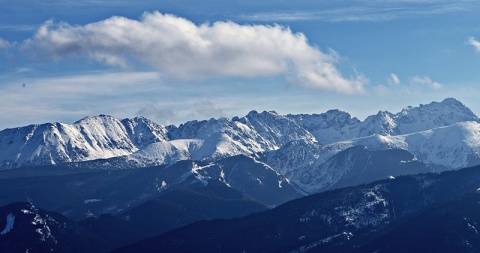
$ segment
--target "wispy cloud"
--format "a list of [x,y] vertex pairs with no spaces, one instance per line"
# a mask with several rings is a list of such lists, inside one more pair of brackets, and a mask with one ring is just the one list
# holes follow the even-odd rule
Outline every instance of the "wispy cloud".
[[273,12],[266,12],[240,15],[238,20],[257,21],[268,22],[291,21],[318,20],[321,20],[329,22],[341,22],[364,21],[375,21],[396,19],[395,11],[391,9],[383,9],[359,7],[349,7],[347,8],[343,8],[319,11],[301,11],[291,12],[287,11]]
[[398,85],[400,84],[400,80],[397,74],[393,73],[391,73],[389,79],[388,77],[387,81],[389,84]]
[[136,115],[145,117],[161,123],[167,125],[172,123],[176,116],[174,112],[171,108],[163,108],[158,106],[154,103],[149,103],[140,109],[136,114]]
[[392,1],[356,1],[352,3],[350,7],[332,7],[326,6],[320,10],[296,11],[284,11],[262,12],[250,14],[243,14],[238,17],[239,20],[271,22],[292,21],[315,20],[321,20],[329,22],[348,22],[371,21],[382,21],[409,18],[417,16],[434,15],[439,15],[449,13],[470,12],[480,9],[480,4],[467,0],[454,2],[446,1],[406,1],[394,0]]
[[345,78],[336,67],[338,56],[334,51],[322,52],[319,48],[309,44],[306,37],[300,33],[293,33],[289,28],[277,25],[273,26],[259,25],[241,25],[231,22],[220,22],[198,25],[186,19],[172,15],[155,12],[144,14],[141,20],[134,20],[123,17],[113,17],[102,21],[81,26],[74,26],[64,23],[47,22],[36,32],[35,36],[23,43],[22,49],[27,52],[40,58],[49,58],[55,60],[62,60],[68,57],[82,55],[107,65],[125,67],[133,65],[137,60],[155,68],[164,75],[185,80],[200,79],[212,76],[239,77],[263,77],[285,75],[290,85],[310,89],[318,89],[350,94],[362,92],[364,84],[360,78]]
[[11,44],[12,43],[7,42],[9,41],[3,40],[1,37],[0,40],[0,49],[9,47]]
[[[253,103],[261,109],[269,99],[280,99],[276,96],[268,97],[272,92],[270,88],[264,91],[248,90],[246,94],[232,94],[231,89],[223,82],[212,84],[208,81],[204,83],[178,83],[162,79],[157,72],[85,72],[61,76],[29,77],[28,70],[20,70],[16,75],[1,79],[0,86],[0,129],[38,123],[57,121],[72,123],[87,115],[107,114],[122,118],[137,115],[143,116],[163,125],[184,123],[188,120],[216,118],[227,115],[238,115],[253,108],[244,106],[245,96],[249,97],[249,102]],[[276,83],[272,83],[270,87],[275,87]],[[210,85],[209,89],[205,89],[205,85]]]
[[[36,1],[33,3],[28,3],[31,1],[25,0],[16,0],[25,5],[33,5],[38,8],[46,8],[50,9],[55,8],[70,8],[87,7],[91,7],[114,6],[124,5],[131,4],[131,1],[125,0],[118,0],[114,1],[104,0],[85,0],[81,1],[69,0],[42,1]],[[8,4],[6,0],[5,0],[3,4]],[[0,4],[2,4],[2,1],[0,1]]]
[[195,116],[212,117],[218,117],[222,115],[223,114],[223,110],[219,108],[211,101],[200,101],[195,104],[196,109],[195,110]]
[[41,25],[42,24],[34,25],[1,25],[0,23],[0,30],[9,31],[34,31],[38,29]]
[[443,85],[439,83],[434,81],[430,78],[426,76],[413,76],[411,80],[411,84],[415,86],[421,86],[425,87],[430,90],[441,90]]
[[480,41],[476,40],[476,38],[472,37],[471,37],[467,40],[467,44],[468,44],[474,47],[475,51],[478,53],[480,53]]
[[[151,72],[138,73],[132,72],[121,72],[119,73],[93,73],[76,76],[60,76],[36,78],[25,77],[24,73],[18,73],[18,77],[10,77],[2,80],[0,87],[0,117],[2,121],[0,125],[4,127],[10,125],[9,122],[15,122],[19,124],[42,123],[42,119],[49,119],[68,118],[74,121],[86,115],[102,113],[121,113],[125,110],[129,115],[133,115],[135,111],[128,111],[123,108],[119,109],[122,105],[136,103],[136,98],[149,94],[154,90],[158,90],[157,85],[159,81],[157,73]],[[141,106],[133,107],[128,110],[137,110]]]
[[443,85],[441,83],[434,81],[428,76],[414,76],[410,78],[407,82],[402,82],[397,74],[393,73],[386,79],[386,84],[378,85],[373,87],[375,94],[384,96],[388,95],[397,94],[404,94],[408,95],[411,94],[415,94],[419,95],[439,91],[443,89]]
[[273,22],[280,21],[297,21],[308,20],[321,19],[321,12],[293,11],[295,12],[287,11],[280,11],[278,12],[264,12],[249,14],[245,14],[239,15],[238,20],[254,21]]
[[177,105],[174,111],[171,107],[168,107],[168,105],[157,102],[152,102],[147,104],[138,111],[135,115],[143,116],[166,125],[173,124],[176,119],[180,117],[183,118],[188,118],[189,120],[196,119],[216,118],[224,116],[224,111],[214,102],[210,100],[200,100],[198,101],[183,101],[181,105]]

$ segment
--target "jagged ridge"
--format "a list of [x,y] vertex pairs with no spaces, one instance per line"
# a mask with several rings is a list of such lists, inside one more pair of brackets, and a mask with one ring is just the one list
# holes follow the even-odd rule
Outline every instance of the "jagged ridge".
[[440,102],[435,102],[417,107],[408,107],[396,114],[381,111],[361,121],[344,112],[337,110],[331,110],[321,114],[280,115],[275,112],[260,112],[252,111],[242,118],[235,117],[231,119],[224,118],[201,121],[190,121],[178,126],[163,126],[141,117],[120,120],[110,116],[103,115],[85,118],[73,124],[51,123],[4,130],[0,132],[0,168],[11,168],[87,161],[122,157],[117,163],[123,163],[131,167],[140,167],[164,164],[172,164],[178,161],[190,159],[194,160],[213,161],[237,155],[245,155],[268,164],[273,169],[307,191],[312,192],[320,190],[319,185],[334,185],[336,180],[325,182],[333,178],[331,173],[341,174],[352,169],[347,166],[333,168],[324,164],[330,159],[349,148],[360,145],[372,150],[402,149],[408,151],[418,160],[437,170],[455,169],[480,163],[480,132],[479,117],[463,104],[451,97]]

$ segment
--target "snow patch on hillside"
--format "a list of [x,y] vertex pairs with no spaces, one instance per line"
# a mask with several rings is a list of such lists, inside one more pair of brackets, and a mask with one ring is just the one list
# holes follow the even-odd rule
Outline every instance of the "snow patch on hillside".
[[4,235],[8,233],[13,229],[15,220],[15,216],[11,213],[9,213],[6,217],[6,223],[5,227],[0,233],[0,235]]

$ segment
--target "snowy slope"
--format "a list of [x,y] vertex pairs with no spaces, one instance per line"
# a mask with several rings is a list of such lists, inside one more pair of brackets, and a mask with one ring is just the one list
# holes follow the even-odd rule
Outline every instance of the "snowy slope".
[[4,130],[0,132],[0,168],[10,168],[24,165],[29,166],[85,161],[123,156],[129,155],[148,144],[167,140],[165,128],[143,118],[138,118],[122,121],[110,116],[101,115],[94,117],[87,117],[73,124],[57,123],[51,123]]
[[255,156],[256,153],[277,149],[293,140],[303,140],[311,143],[316,142],[314,137],[307,131],[288,118],[272,112],[252,112],[243,118],[230,120],[223,118],[206,121],[191,121],[177,127],[173,126],[164,127],[144,118],[139,117],[132,119],[120,120],[110,116],[103,115],[92,117],[87,117],[73,124],[59,123],[36,125],[13,129],[7,129],[0,132],[0,168],[12,168],[22,166],[48,165],[69,162],[76,162],[125,156],[129,160],[133,160],[140,166],[148,166],[174,162],[187,159],[202,160],[214,160],[237,155]]
[[369,116],[365,121],[361,123],[361,129],[358,137],[368,136],[373,134],[386,135],[399,135],[413,133],[450,125],[455,123],[467,121],[480,121],[479,117],[463,104],[457,100],[452,98],[448,98],[440,102],[435,102],[417,107],[408,107],[396,114],[381,111],[376,115]]
[[[282,149],[272,152],[264,158],[265,162],[277,168],[283,174],[293,182],[309,192],[314,192],[332,186],[345,176],[365,168],[365,163],[361,164],[355,162],[366,157],[372,157],[365,150],[373,151],[404,150],[413,155],[413,159],[402,159],[390,158],[399,163],[408,163],[415,162],[422,172],[430,171],[423,168],[424,164],[437,172],[454,169],[458,169],[480,164],[480,123],[472,121],[457,123],[447,126],[410,134],[393,136],[389,135],[385,136],[377,134],[351,140],[338,142],[323,146],[316,150],[304,144],[296,145],[288,150]],[[303,150],[313,150],[302,154],[308,154],[304,159],[300,156],[298,161],[293,156]],[[383,158],[379,156],[368,163],[374,164]],[[366,171],[363,175],[364,183],[371,181],[367,177]],[[395,165],[388,165],[390,168]],[[408,170],[412,172],[416,170]]]
[[472,121],[456,123],[445,127],[440,127],[425,131],[403,135],[391,136],[374,135],[366,137],[340,142],[330,144],[324,148],[330,150],[334,150],[333,153],[339,152],[348,148],[360,145],[372,150],[401,149],[411,152],[418,159],[437,168],[444,167],[444,169],[457,169],[478,164],[480,161],[480,123]]
[[[121,120],[110,116],[103,115],[85,118],[73,124],[55,123],[28,126],[0,131],[0,168],[7,168],[89,161],[112,158],[117,160],[109,163],[118,168],[141,167],[173,163],[184,160],[191,160],[213,162],[230,157],[242,155],[261,161],[294,184],[300,186],[309,191],[323,185],[333,185],[345,175],[355,171],[354,165],[348,166],[342,162],[332,162],[331,158],[352,147],[361,146],[373,151],[401,149],[411,154],[419,161],[439,171],[460,168],[480,164],[480,118],[460,102],[451,97],[440,102],[435,102],[417,107],[408,107],[396,114],[382,111],[361,121],[344,112],[337,110],[331,110],[321,114],[280,115],[272,111],[257,112],[252,111],[243,117],[223,118],[200,121],[190,121],[178,126],[162,126],[142,117]],[[349,160],[345,154],[342,159]]]
[[337,110],[332,110],[320,115],[287,115],[292,119],[312,132],[322,145],[313,145],[309,143],[299,142],[288,144],[277,150],[270,151],[262,157],[263,161],[275,168],[285,176],[308,192],[314,192],[325,187],[333,185],[345,175],[359,169],[357,163],[348,161],[355,158],[348,159],[348,155],[343,155],[343,161],[339,162],[338,158],[333,162],[332,158],[343,151],[356,146],[364,147],[372,151],[401,149],[413,154],[415,160],[430,167],[434,171],[452,170],[480,164],[480,128],[478,116],[458,101],[454,99],[446,99],[440,103],[436,102],[418,107],[409,107],[396,114],[385,112],[380,112],[376,115],[370,116],[363,122],[359,121],[348,114]]
[[398,135],[418,132],[466,121],[480,121],[479,117],[458,100],[452,98],[448,98],[440,102],[435,102],[417,107],[407,107],[397,114],[381,111],[374,115],[369,116],[363,121],[353,118],[348,113],[337,110],[331,110],[323,114],[303,115],[287,115],[287,116],[312,133],[320,144],[329,144],[335,142],[374,135]]
[[398,133],[401,134],[413,133],[439,127],[447,126],[455,123],[467,121],[479,121],[479,117],[458,100],[452,98],[448,98],[440,102],[435,102],[425,105],[421,105],[418,107],[408,107],[395,115],[395,120],[397,125]]
[[179,127],[171,126],[167,127],[170,134],[170,138],[174,140],[185,139],[191,139],[202,140],[202,145],[191,154],[193,159],[202,160],[213,160],[236,155],[253,155],[260,152],[275,150],[292,141],[301,140],[311,143],[316,142],[315,137],[288,117],[279,115],[274,112],[265,112],[259,113],[252,110],[249,114],[241,118],[236,117],[231,120],[224,118],[217,119],[212,119],[208,121],[191,121],[181,125]]
[[152,143],[155,143],[161,141],[165,141],[169,140],[168,136],[168,132],[166,128],[162,126],[157,124],[150,120],[142,117],[137,117],[132,119],[123,119],[122,122],[129,137],[133,144],[139,148],[142,148]]
[[195,159],[201,157],[198,155],[196,155],[198,148],[202,146],[203,142],[202,140],[194,139],[180,139],[182,140],[177,140],[158,142],[152,143],[132,154],[127,158],[128,160],[135,161],[137,165],[148,166],[166,164],[171,164],[183,160],[201,160],[199,159]]
[[441,166],[445,169],[457,169],[480,164],[480,125],[478,122],[468,121],[457,123],[452,125],[414,134],[406,135],[404,140],[408,145],[408,150],[417,156],[416,157],[426,163]]

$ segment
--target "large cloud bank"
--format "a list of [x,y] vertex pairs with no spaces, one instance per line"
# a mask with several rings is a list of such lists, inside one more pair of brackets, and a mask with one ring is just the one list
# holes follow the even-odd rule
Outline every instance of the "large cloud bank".
[[23,49],[39,57],[60,60],[72,56],[86,56],[96,61],[112,66],[131,67],[140,62],[153,67],[161,73],[170,77],[186,80],[207,78],[213,76],[238,77],[253,77],[284,76],[290,85],[311,89],[318,89],[350,94],[363,92],[364,83],[361,77],[355,76],[348,78],[343,76],[336,66],[338,58],[335,52],[323,52],[318,48],[309,44],[306,37],[300,33],[294,33],[288,28],[277,25],[272,26],[262,25],[242,25],[231,22],[220,22],[198,25],[186,19],[172,15],[155,12],[144,14],[140,20],[134,20],[122,17],[112,17],[102,21],[81,26],[75,26],[64,23],[47,22],[38,30],[34,36],[23,43]]

